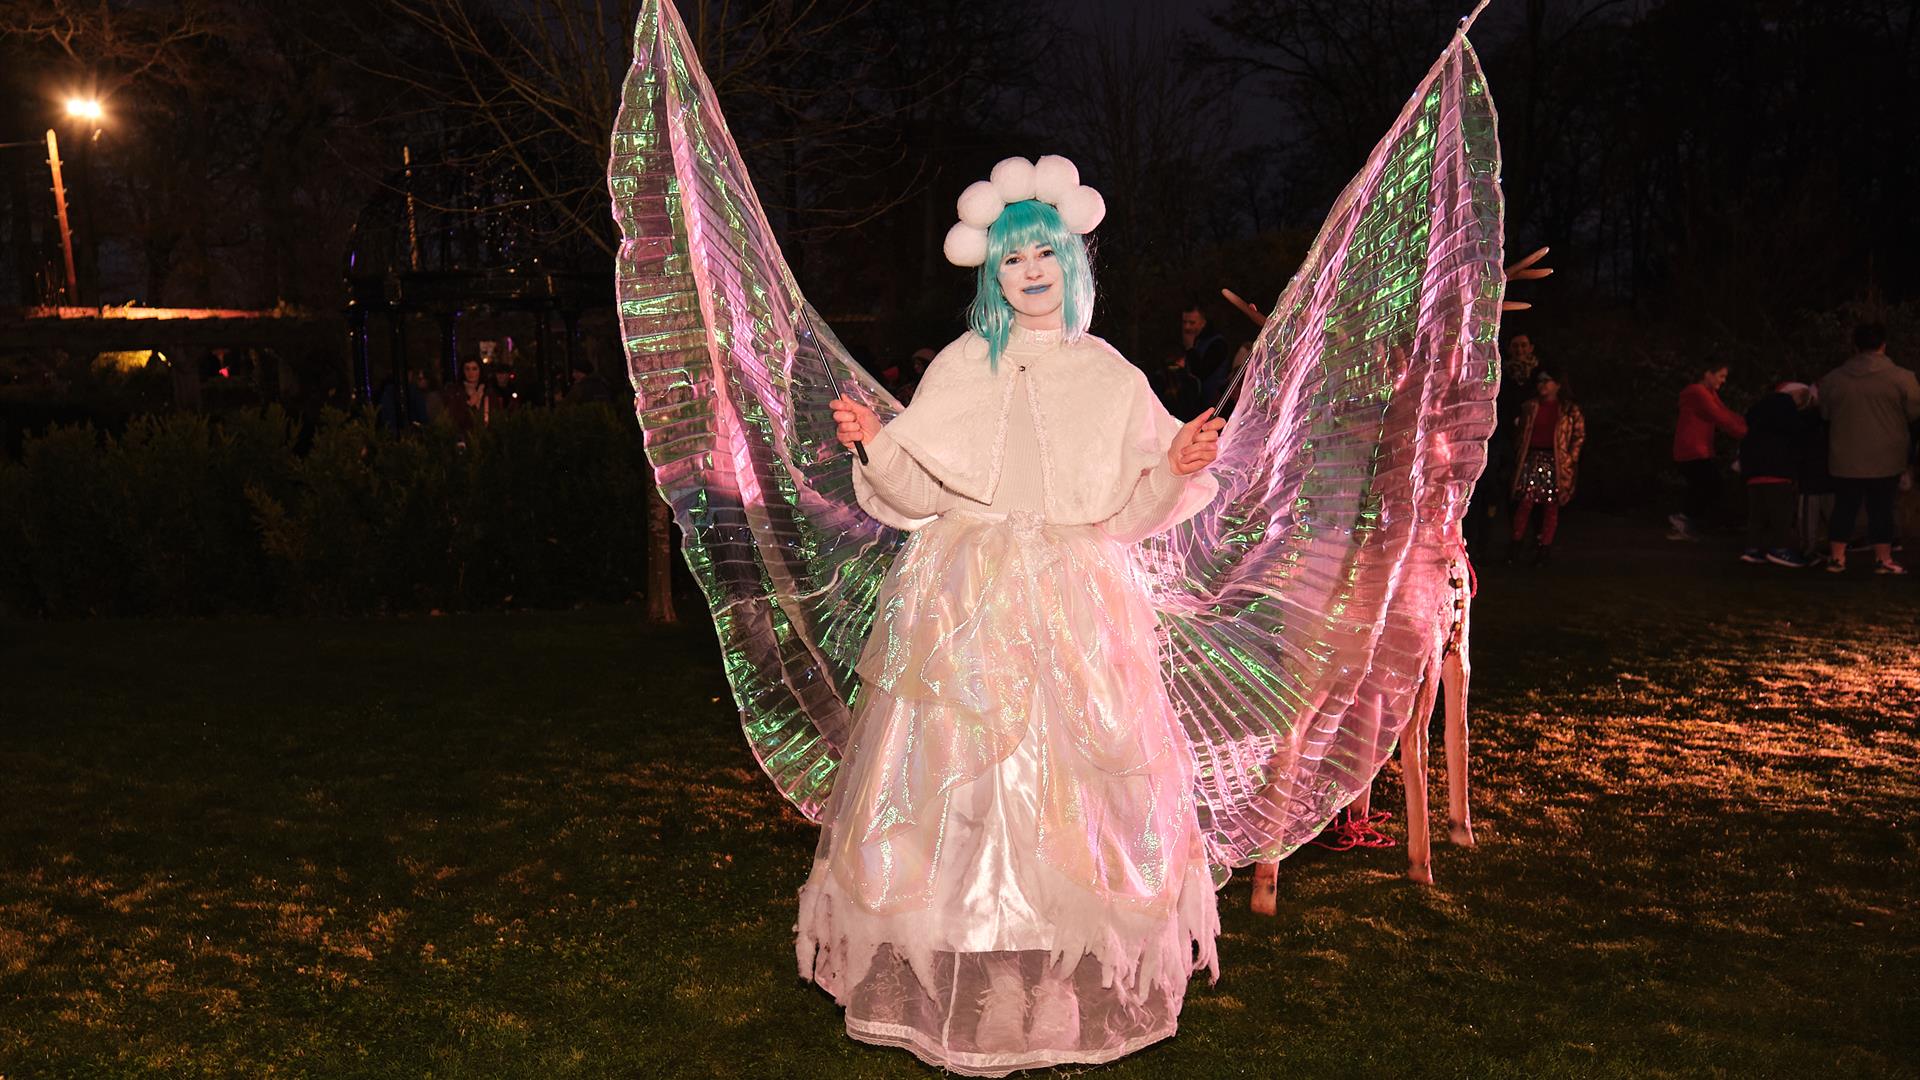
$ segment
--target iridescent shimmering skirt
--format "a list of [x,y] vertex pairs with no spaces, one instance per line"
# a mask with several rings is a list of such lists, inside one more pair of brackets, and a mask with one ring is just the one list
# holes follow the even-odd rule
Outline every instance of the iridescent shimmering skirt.
[[1029,513],[1000,518],[954,513],[918,532],[904,549],[879,600],[876,623],[858,667],[864,681],[853,739],[831,797],[812,875],[801,894],[797,945],[800,967],[847,1008],[848,1033],[866,1041],[907,1047],[931,1064],[977,1076],[1063,1063],[1108,1061],[1173,1033],[1188,978],[1198,966],[1213,968],[1218,921],[1192,794],[1193,759],[1168,703],[1157,654],[1155,616],[1125,548],[1094,526],[1048,526]]
[[1552,449],[1534,448],[1529,449],[1520,469],[1514,493],[1516,499],[1541,504],[1553,504],[1558,502],[1556,459]]

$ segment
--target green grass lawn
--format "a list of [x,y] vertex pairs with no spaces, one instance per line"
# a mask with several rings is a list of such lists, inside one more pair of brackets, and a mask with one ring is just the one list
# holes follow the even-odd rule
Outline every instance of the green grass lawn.
[[[814,835],[761,778],[738,732],[709,633],[650,629],[628,608],[565,613],[339,621],[0,623],[0,1077],[217,1077],[929,1076],[908,1054],[848,1041],[831,1000],[795,979],[790,930]],[[1178,1037],[1099,1072],[1118,1077],[1913,1076],[1920,1053],[1915,812],[1920,800],[1920,583],[1853,573],[1844,578],[1735,565],[1725,549],[1670,546],[1576,516],[1551,570],[1488,569],[1476,610],[1474,711],[1478,849],[1435,848],[1438,889],[1405,880],[1403,850],[1302,854],[1282,864],[1279,917],[1252,916],[1245,872],[1223,891],[1222,981],[1193,986]],[[1375,805],[1399,811],[1398,781],[1390,769]]]

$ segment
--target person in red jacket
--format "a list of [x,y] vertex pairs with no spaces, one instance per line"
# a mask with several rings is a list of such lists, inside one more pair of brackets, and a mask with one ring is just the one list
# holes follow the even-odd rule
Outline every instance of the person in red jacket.
[[1723,404],[1718,392],[1728,378],[1729,365],[1717,362],[1680,393],[1672,457],[1686,484],[1685,512],[1668,517],[1673,528],[1669,539],[1693,540],[1712,525],[1719,499],[1719,468],[1714,458],[1714,433],[1717,429],[1738,440],[1747,434],[1746,421]]

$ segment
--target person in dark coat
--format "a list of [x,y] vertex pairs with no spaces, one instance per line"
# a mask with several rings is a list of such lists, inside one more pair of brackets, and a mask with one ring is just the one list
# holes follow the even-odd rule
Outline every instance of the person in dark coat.
[[490,390],[493,400],[493,410],[503,414],[515,411],[523,404],[515,387],[515,372],[509,365],[501,361],[496,360],[489,370],[490,382]]
[[461,376],[459,380],[445,384],[440,391],[440,402],[443,407],[440,416],[463,437],[490,423],[493,403],[491,392],[484,378],[481,361],[476,357],[467,357],[460,364]]
[[1204,407],[1196,403],[1203,400],[1210,405],[1220,397],[1231,374],[1233,350],[1227,341],[1212,327],[1200,301],[1196,298],[1186,304],[1181,313],[1182,350],[1179,355],[1180,365],[1196,383],[1192,395],[1196,404],[1192,411],[1195,416]]
[[575,361],[571,369],[572,384],[564,396],[564,403],[569,406],[613,402],[613,394],[606,382],[596,373],[591,362],[583,357]]
[[1826,543],[1835,497],[1835,485],[1828,468],[1830,427],[1816,408],[1803,413],[1805,423],[1797,460],[1796,487],[1798,510],[1795,526],[1802,552],[1814,565],[1825,561]]
[[425,427],[434,422],[440,414],[441,400],[425,369],[417,369],[411,373],[406,398],[406,423],[408,427]]
[[1746,432],[1740,446],[1739,459],[1748,499],[1747,544],[1740,558],[1744,563],[1769,564],[1799,569],[1811,563],[1793,543],[1796,508],[1795,477],[1801,472],[1809,422],[1807,411],[1815,401],[1815,391],[1804,383],[1784,382],[1756,402],[1745,415]]

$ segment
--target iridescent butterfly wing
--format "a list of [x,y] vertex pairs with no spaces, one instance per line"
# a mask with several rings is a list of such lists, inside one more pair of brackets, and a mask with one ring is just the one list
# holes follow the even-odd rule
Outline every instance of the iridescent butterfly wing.
[[1200,516],[1142,549],[1163,616],[1169,689],[1196,752],[1202,822],[1216,867],[1283,856],[1313,836],[1372,782],[1408,722],[1420,684],[1448,629],[1447,561],[1494,423],[1495,349],[1502,293],[1502,206],[1494,108],[1464,25],[1342,196],[1257,339],[1216,472],[1222,492]]
[[871,624],[878,587],[903,537],[857,508],[846,455],[834,438],[828,401],[845,390],[868,402],[887,420],[899,404],[853,362],[802,295],[782,255],[682,23],[670,3],[647,0],[637,21],[634,58],[614,132],[608,184],[623,237],[617,263],[618,301],[627,361],[649,460],[681,531],[684,554],[711,608],[745,733],[756,757],[782,793],[807,816],[817,821],[850,732],[857,681],[852,669]]

